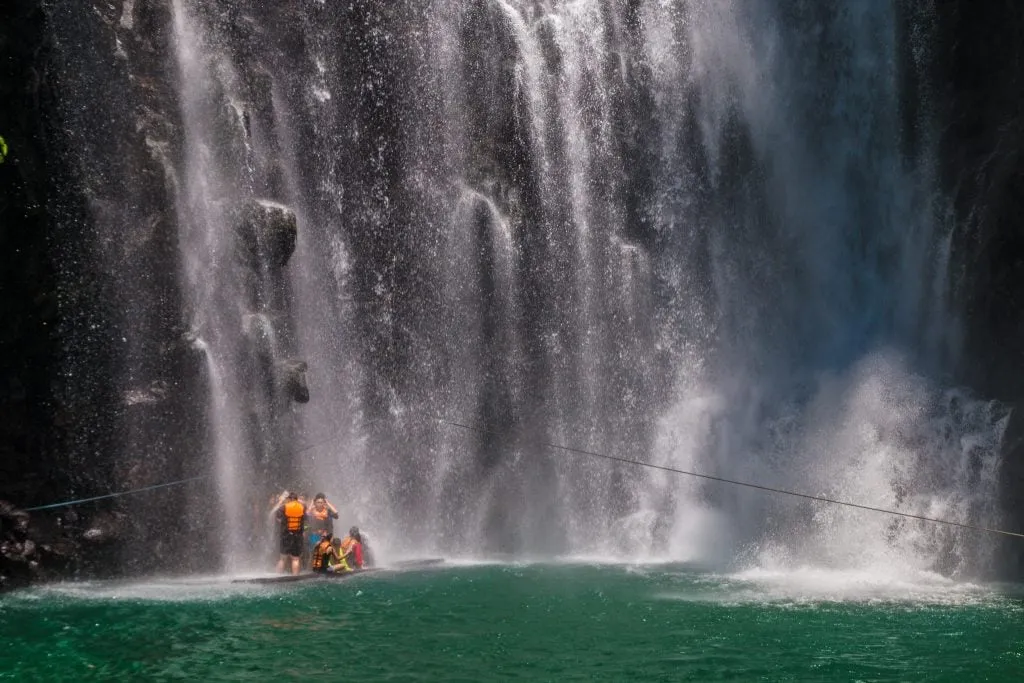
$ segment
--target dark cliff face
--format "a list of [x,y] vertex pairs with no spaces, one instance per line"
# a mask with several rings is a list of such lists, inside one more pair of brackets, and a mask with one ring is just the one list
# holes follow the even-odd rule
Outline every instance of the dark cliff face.
[[[6,142],[7,154],[0,164],[0,314],[3,321],[0,344],[0,499],[25,507],[58,499],[71,491],[73,472],[64,453],[68,415],[60,409],[55,399],[61,353],[59,283],[52,249],[55,220],[51,210],[60,169],[52,142],[60,123],[53,113],[57,95],[47,80],[46,65],[49,54],[45,14],[39,2],[6,2],[0,13],[0,95],[6,104],[0,111],[0,134]],[[40,561],[45,561],[58,571],[68,567],[29,538],[28,517],[13,514],[11,505],[0,502],[0,589],[28,581],[40,572]],[[61,535],[41,532],[53,543]],[[73,552],[66,548],[59,553],[65,557]]]
[[[980,395],[1007,402],[1015,407],[1004,440],[1004,464],[1000,482],[1007,527],[1019,531],[1024,525],[1024,303],[1024,46],[1024,9],[1018,3],[999,1],[983,3],[961,2],[937,4],[941,49],[937,49],[936,90],[945,124],[941,141],[942,177],[945,190],[952,199],[956,226],[952,246],[952,296],[962,318],[962,360],[955,374]],[[1024,569],[1024,547],[1014,541],[1005,545],[1006,562],[1017,577]]]
[[5,162],[0,163],[0,259],[0,287],[3,325],[0,340],[0,362],[4,372],[0,388],[0,430],[0,496],[28,503],[63,491],[67,482],[46,482],[45,470],[37,467],[41,458],[51,458],[59,451],[52,428],[55,418],[51,385],[59,347],[56,273],[49,248],[52,219],[47,211],[53,190],[48,171],[49,160],[46,140],[53,122],[46,109],[53,106],[53,92],[46,87],[43,70],[46,57],[45,16],[38,2],[12,2],[0,9],[3,28],[0,37],[0,93],[6,105],[0,111],[0,133],[9,148]]
[[[160,0],[111,1],[9,0],[0,7],[0,131],[10,150],[0,169],[0,365],[0,498],[24,507],[154,484],[209,472],[205,413],[204,368],[189,345],[178,272],[179,250],[171,173],[183,160],[181,113],[172,89],[179,85],[170,43],[170,3]],[[263,3],[252,23],[229,4],[217,23],[235,48],[231,58],[246,75],[254,103],[246,123],[270,131],[275,123],[264,73],[313,72],[291,41],[313,34],[355,58],[326,68],[355,74],[333,93],[348,108],[357,139],[333,130],[337,148],[331,169],[304,164],[299,183],[318,188],[326,175],[348,188],[344,210],[360,314],[353,334],[367,372],[362,389],[369,412],[385,414],[395,393],[424,403],[439,359],[416,357],[441,332],[423,312],[438,295],[426,289],[416,252],[430,246],[412,229],[430,212],[428,191],[416,194],[417,172],[406,164],[425,131],[408,122],[440,105],[400,77],[416,68],[385,36],[418,39],[402,32],[420,20],[409,3],[356,1],[313,32],[306,17],[282,4]],[[952,296],[962,317],[962,359],[954,375],[980,395],[1018,404],[1024,393],[1024,232],[1017,223],[1024,207],[1024,93],[1020,87],[1024,12],[1015,3],[963,1],[936,4],[937,39],[930,81],[906,84],[931,95],[941,127],[939,174],[953,205]],[[0,573],[22,581],[47,568],[140,571],[148,559],[182,568],[201,567],[210,520],[204,511],[189,512],[187,501],[202,498],[203,486],[152,493],[143,507],[126,499],[36,515],[29,527],[12,514],[2,518]],[[508,106],[469,122],[479,177],[498,177],[494,198],[504,212],[527,223],[546,220],[529,214],[540,203],[521,123],[527,105],[513,84],[512,38],[498,30],[499,19],[483,10],[467,14],[462,40],[478,44],[461,65],[467,98],[503,92]],[[645,210],[654,191],[643,139],[657,134],[644,72],[638,69],[617,97],[619,154],[637,161],[624,172],[628,238],[647,249],[670,251],[672,237],[656,233]],[[537,424],[546,420],[549,362],[543,348],[563,311],[545,302],[544,242],[532,232],[519,277],[535,310],[525,330],[525,344],[532,359],[522,390],[536,397]],[[1024,420],[1014,420],[1009,430],[1003,492],[1014,528],[1024,523],[1024,508],[1014,502],[1024,485]],[[498,427],[511,413],[502,365],[492,360],[478,419]],[[471,208],[480,254],[493,254],[493,216],[484,197]],[[300,157],[314,157],[317,121],[296,115]],[[497,311],[501,284],[489,279],[494,268],[481,256],[479,289],[489,297],[487,311]],[[486,315],[481,324],[488,357],[499,356],[506,343]],[[337,219],[333,196],[311,200],[315,220]],[[145,531],[160,536],[140,557],[122,543]],[[277,200],[284,191],[280,173],[266,171],[261,194]],[[500,445],[485,441],[476,450],[500,457]],[[188,557],[175,552],[187,537],[195,552]],[[457,359],[463,349],[450,347],[438,355]],[[123,282],[143,283],[141,290],[126,289]],[[255,27],[280,26],[272,36]],[[696,158],[693,175],[707,174]],[[637,393],[650,383],[635,378]],[[294,392],[310,400],[302,383]],[[1019,553],[1007,552],[1015,570]],[[481,471],[497,465],[483,458]]]
[[964,363],[959,373],[982,394],[1007,401],[1020,401],[1024,387],[1018,372],[1024,365],[1024,232],[1021,228],[1021,210],[1024,206],[1024,105],[1024,9],[1012,2],[972,3],[938,3],[941,49],[936,49],[936,92],[945,125],[942,135],[941,170],[945,188],[953,200],[957,221],[954,243],[953,286],[964,324]]
[[[6,104],[0,112],[0,131],[10,151],[0,170],[0,238],[3,242],[2,293],[3,437],[0,441],[0,498],[23,508],[158,483],[202,465],[202,455],[193,449],[201,422],[191,389],[197,369],[183,342],[173,260],[177,247],[168,212],[140,213],[140,207],[167,205],[164,172],[149,150],[162,144],[173,148],[175,122],[168,119],[167,74],[152,71],[163,63],[161,3],[138,3],[136,34],[119,28],[112,3],[54,3],[16,0],[0,9],[1,90]],[[145,562],[189,563],[174,547],[191,522],[187,512],[162,517],[160,509],[184,509],[180,491],[156,492],[156,506],[133,509],[128,500],[36,513],[28,530],[13,516],[2,521],[4,554],[16,558],[10,568],[0,566],[13,580],[53,566],[61,571],[139,571]],[[140,537],[142,528],[155,536],[156,558],[118,541]],[[126,285],[128,271],[139,273],[157,295],[143,297]],[[151,347],[126,350],[127,330],[142,328]],[[130,75],[126,63],[108,60],[117,40],[126,40],[122,52],[137,58]],[[102,251],[123,250],[123,268],[111,268]],[[124,226],[121,237],[98,231],[101,224]],[[155,441],[147,437],[155,432],[166,436]]]

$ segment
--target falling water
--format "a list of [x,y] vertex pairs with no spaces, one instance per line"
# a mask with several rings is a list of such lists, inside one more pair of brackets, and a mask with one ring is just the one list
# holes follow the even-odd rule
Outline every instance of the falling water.
[[[1005,411],[951,386],[944,370],[957,354],[955,315],[946,302],[946,266],[950,229],[934,182],[936,118],[926,88],[906,89],[929,68],[929,9],[896,3],[751,0],[470,0],[278,4],[173,0],[170,80],[181,123],[174,141],[150,145],[166,166],[177,235],[182,316],[205,366],[192,390],[207,409],[206,449],[215,463],[226,533],[252,549],[252,512],[283,487],[322,491],[387,549],[532,555],[576,553],[793,564],[898,566],[954,572],[982,569],[991,546],[957,532],[707,485],[587,459],[564,457],[534,444],[544,440],[908,512],[995,525],[995,475]],[[446,430],[433,416],[488,428],[487,435]],[[137,24],[138,3],[127,3],[117,30],[127,36]]]
[[274,149],[268,141],[273,132],[262,127],[264,111],[245,107],[264,84],[262,73],[240,73],[232,61],[232,45],[226,43],[225,27],[202,22],[211,9],[179,0],[173,4],[174,36],[180,83],[179,93],[184,135],[177,208],[182,265],[182,287],[187,296],[186,316],[206,363],[212,453],[218,485],[220,513],[224,522],[224,554],[228,562],[250,562],[260,555],[253,541],[260,508],[286,468],[280,464],[282,439],[290,432],[290,412],[282,407],[282,390],[306,400],[294,386],[303,365],[288,359],[287,290],[278,274],[294,248],[294,213],[275,200],[275,165],[265,159]]
[[[672,92],[691,88],[711,198],[703,216],[711,258],[709,279],[716,305],[711,365],[677,366],[676,406],[663,417],[658,451],[664,461],[699,470],[875,506],[965,522],[995,519],[995,471],[1006,410],[941,388],[942,366],[949,361],[955,334],[944,306],[945,248],[949,234],[933,184],[934,155],[931,114],[926,101],[910,112],[901,98],[902,72],[923,68],[930,17],[927,8],[904,12],[897,6],[868,3],[830,4],[694,3],[684,22],[674,12],[649,8],[647,27],[662,106],[675,107],[688,96]],[[663,479],[648,492],[648,505],[675,510],[668,544],[689,551],[708,545],[707,530],[694,527],[690,518],[711,516],[741,545],[752,542],[757,561],[950,570],[985,565],[993,544],[945,529],[844,510],[795,504],[736,491],[702,490],[664,502]],[[680,43],[689,45],[690,69],[683,79],[669,53]]]

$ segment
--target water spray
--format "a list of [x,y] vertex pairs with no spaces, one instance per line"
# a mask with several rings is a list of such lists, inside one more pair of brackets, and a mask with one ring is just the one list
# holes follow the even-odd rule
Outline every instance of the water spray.
[[[697,478],[826,503],[950,526],[1020,538],[1024,538],[1024,533],[1020,533],[929,517],[803,493],[689,471],[622,457],[609,455],[593,451],[575,448],[540,440],[528,440],[524,442],[578,455],[588,456]],[[499,432],[434,417],[437,422],[463,430],[482,434],[503,435]]]
[[[523,442],[573,454],[592,457],[727,484],[825,503],[971,530],[1019,538],[1024,538],[1024,533],[1010,531],[940,519],[824,497],[685,470],[563,445],[541,440],[531,440]],[[208,478],[213,475],[202,475],[181,480],[120,492],[40,506],[24,509],[29,512],[67,507],[95,501],[120,497],[184,484]],[[489,435],[503,436],[503,433],[434,416],[424,418],[462,430]],[[291,453],[300,453],[330,443],[341,437],[339,432],[326,439],[303,447]],[[368,421],[364,425],[375,424],[391,418],[383,417]]]
[[[164,488],[182,485],[193,482],[210,478],[214,475],[207,474],[159,484],[118,492],[85,498],[66,501],[23,509],[26,512],[30,512],[69,507],[87,503],[141,493]],[[341,436],[341,431],[336,432],[326,439],[309,444],[288,453],[285,455],[293,455],[304,452],[335,441]],[[364,422],[362,426],[374,424],[391,418],[385,417]]]

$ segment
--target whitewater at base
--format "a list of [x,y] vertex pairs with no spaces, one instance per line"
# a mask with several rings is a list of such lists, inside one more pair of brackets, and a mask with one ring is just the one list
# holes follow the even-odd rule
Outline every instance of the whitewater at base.
[[606,565],[570,560],[554,563],[510,563],[458,560],[426,569],[374,572],[348,580],[261,586],[232,583],[224,576],[125,583],[105,582],[54,585],[10,594],[0,599],[0,638],[11,645],[0,652],[0,680],[24,680],[46,675],[49,680],[85,680],[140,676],[149,679],[265,680],[275,676],[357,675],[365,680],[714,680],[964,680],[1015,680],[1024,670],[1024,588],[960,583],[934,576],[899,577],[817,569],[778,573],[763,568],[722,575],[680,564]]

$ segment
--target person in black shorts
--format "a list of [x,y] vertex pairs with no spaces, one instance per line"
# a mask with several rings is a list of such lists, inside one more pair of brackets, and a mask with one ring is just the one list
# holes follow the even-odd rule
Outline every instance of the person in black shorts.
[[277,518],[281,525],[280,557],[277,567],[278,572],[284,572],[286,563],[290,560],[292,574],[298,574],[300,570],[301,560],[304,544],[304,534],[307,510],[305,506],[294,492],[288,492],[285,501],[277,510]]
[[301,557],[303,550],[303,535],[290,532],[284,532],[281,537],[280,546],[280,551],[281,555],[285,555],[293,558],[297,557]]

